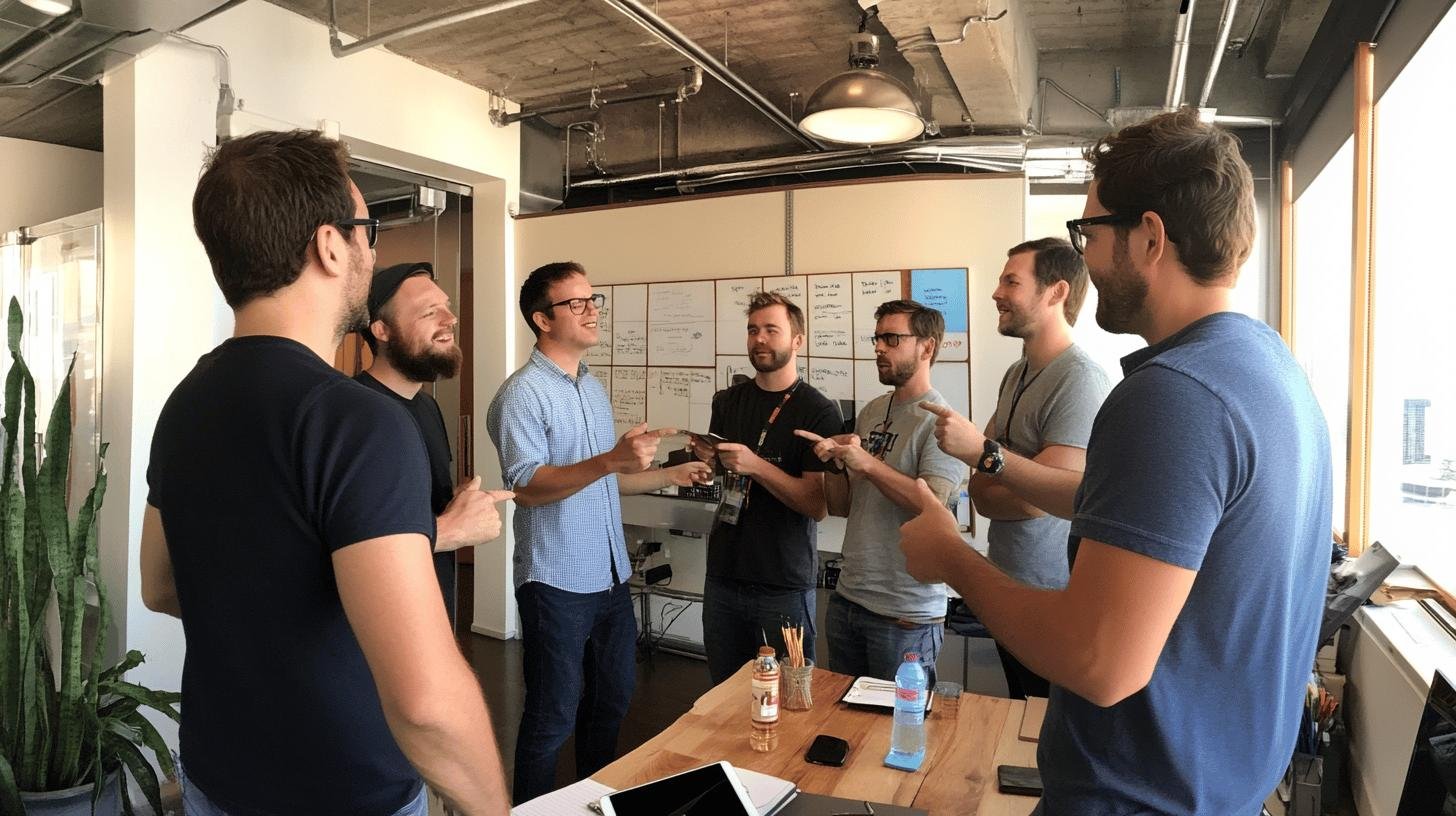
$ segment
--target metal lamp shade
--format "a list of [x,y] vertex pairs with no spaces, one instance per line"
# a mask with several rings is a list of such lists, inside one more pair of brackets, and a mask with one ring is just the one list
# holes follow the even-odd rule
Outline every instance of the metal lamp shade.
[[917,106],[908,89],[894,77],[875,69],[859,68],[840,73],[823,82],[809,98],[799,126],[804,132],[824,140],[857,145],[878,145],[904,142],[919,136],[925,127]]

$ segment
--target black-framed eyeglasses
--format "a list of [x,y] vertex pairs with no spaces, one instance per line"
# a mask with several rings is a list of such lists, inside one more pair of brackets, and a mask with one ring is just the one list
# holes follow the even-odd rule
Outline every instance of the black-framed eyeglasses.
[[341,228],[345,227],[350,228],[357,226],[364,226],[366,229],[367,243],[370,248],[374,248],[377,241],[380,220],[375,218],[352,218],[334,222],[334,225]]
[[604,294],[599,293],[586,298],[572,298],[549,304],[546,309],[550,310],[562,305],[567,305],[572,314],[579,315],[585,314],[587,304],[591,303],[596,311],[600,312],[604,306],[606,298]]
[[882,343],[888,348],[896,348],[900,343],[902,338],[915,338],[919,336],[912,333],[898,333],[888,332],[884,333],[875,334],[871,336],[872,343]]
[[1133,224],[1141,220],[1141,213],[1137,215],[1121,214],[1111,214],[1070,220],[1066,222],[1070,241],[1072,245],[1079,255],[1085,252],[1086,236],[1083,230],[1085,226],[1102,225],[1112,225]]

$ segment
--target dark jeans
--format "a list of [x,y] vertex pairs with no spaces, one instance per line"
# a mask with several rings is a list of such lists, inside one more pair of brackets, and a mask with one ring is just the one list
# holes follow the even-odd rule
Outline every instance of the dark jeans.
[[815,660],[815,589],[781,589],[708,576],[705,580],[702,618],[706,656],[712,684],[716,685],[726,680],[757,654],[758,648],[766,642],[775,649],[777,658],[783,661],[786,651],[780,627],[785,624],[804,627],[804,655],[807,660]]
[[944,623],[924,624],[904,622],[875,613],[836,594],[831,596],[826,613],[826,634],[828,641],[828,670],[857,677],[866,676],[893,681],[906,652],[917,652],[927,675],[929,689],[936,683],[935,666],[944,636]]
[[1049,682],[1032,671],[1018,660],[998,642],[996,646],[1005,674],[1009,698],[1024,700],[1029,696],[1049,697]]
[[516,594],[522,626],[525,702],[516,746],[513,800],[516,805],[555,789],[558,752],[568,737],[575,732],[576,778],[586,778],[615,759],[619,729],[628,709],[635,683],[636,621],[625,582],[605,591],[584,594],[565,591],[535,581],[518,587]]

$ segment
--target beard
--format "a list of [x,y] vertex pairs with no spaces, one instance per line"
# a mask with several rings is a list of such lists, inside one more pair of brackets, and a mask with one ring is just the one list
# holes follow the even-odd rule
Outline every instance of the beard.
[[[379,345],[380,353],[392,367],[409,381],[423,383],[452,378],[458,374],[463,361],[463,352],[459,346],[454,344],[444,351],[434,349],[431,341],[427,339],[421,348],[406,348],[398,344],[391,343]],[[392,333],[398,335],[391,326]]]
[[1008,311],[1006,315],[1007,321],[1004,326],[998,326],[998,333],[1004,336],[1023,339],[1027,336],[1030,322],[1028,318],[1014,311]]
[[1128,249],[1128,237],[1124,233],[1115,239],[1112,268],[1104,275],[1095,275],[1093,281],[1098,293],[1096,320],[1099,326],[1110,333],[1123,334],[1136,333],[1148,293],[1148,283],[1133,270]]
[[372,271],[370,264],[366,261],[363,252],[356,252],[351,249],[350,258],[350,277],[346,290],[346,299],[338,319],[336,340],[340,339],[352,332],[367,332],[369,323],[368,314],[368,297]]
[[787,365],[790,358],[790,352],[766,349],[771,356],[764,362],[756,352],[749,355],[750,363],[756,371],[763,373],[769,373],[777,371]]
[[915,373],[917,366],[917,361],[913,360],[898,362],[886,359],[888,365],[885,369],[877,367],[879,382],[883,385],[888,385],[897,388],[907,382]]

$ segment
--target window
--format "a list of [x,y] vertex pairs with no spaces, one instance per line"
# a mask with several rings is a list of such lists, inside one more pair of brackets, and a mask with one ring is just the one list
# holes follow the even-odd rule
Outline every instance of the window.
[[1456,302],[1456,278],[1445,242],[1450,232],[1451,193],[1435,165],[1442,160],[1432,152],[1432,136],[1456,130],[1456,108],[1432,102],[1449,97],[1450,78],[1456,75],[1456,15],[1448,14],[1378,102],[1374,238],[1375,268],[1373,387],[1371,443],[1370,536],[1448,586],[1456,585],[1456,329],[1452,328],[1451,311]]
[[1333,530],[1345,529],[1345,496],[1349,386],[1353,173],[1353,140],[1348,140],[1295,202],[1294,263],[1296,282],[1294,289],[1294,346],[1296,357],[1306,373],[1329,426],[1334,485]]

